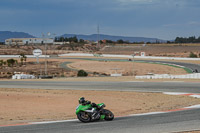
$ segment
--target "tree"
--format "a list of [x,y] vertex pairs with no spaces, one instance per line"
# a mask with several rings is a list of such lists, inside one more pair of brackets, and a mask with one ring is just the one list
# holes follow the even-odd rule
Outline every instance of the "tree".
[[79,70],[77,76],[80,77],[87,77],[88,75],[88,73],[83,70]]
[[72,42],[77,43],[78,41],[77,37],[75,35],[74,37],[70,37],[69,40],[69,42]]
[[121,39],[116,41],[118,42],[116,43],[122,44],[125,42]]
[[146,42],[146,44],[151,44],[151,42]]
[[194,37],[196,36],[192,36],[187,38],[180,37],[176,37],[175,42],[176,43],[199,43],[200,41],[200,37],[198,38]]
[[197,40],[198,44],[200,41],[200,37],[198,37]]
[[23,61],[25,61],[26,64],[26,62],[27,56],[23,53],[21,53],[19,57],[20,57],[21,65],[23,65]]
[[115,43],[111,40],[106,40],[107,43]]
[[65,37],[64,41],[65,39],[65,42],[69,42],[69,38]]
[[58,38],[56,36],[54,40],[56,42],[58,42]]
[[189,37],[187,40],[188,43],[195,43],[196,39],[195,36],[191,36],[193,37]]
[[2,60],[0,60],[0,66],[2,67],[4,63],[4,61]]
[[25,66],[26,64],[27,56],[24,55],[24,56]]
[[191,51],[189,57],[192,58],[197,58],[197,55],[192,52]]
[[172,41],[167,41],[167,44],[170,44],[171,42]]
[[7,60],[7,64],[10,68],[10,66],[13,67],[13,65],[17,62],[13,59],[9,59]]
[[82,39],[79,40],[80,43],[84,43],[85,41]]

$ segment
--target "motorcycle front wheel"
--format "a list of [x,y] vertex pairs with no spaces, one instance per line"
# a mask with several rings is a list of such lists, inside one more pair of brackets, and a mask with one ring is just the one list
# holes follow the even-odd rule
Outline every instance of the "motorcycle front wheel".
[[107,121],[112,121],[114,119],[114,115],[110,110],[104,109],[105,113],[105,118],[103,118]]
[[86,123],[91,121],[91,119],[88,113],[86,112],[82,112],[84,111],[80,112],[77,114],[77,118],[82,122]]

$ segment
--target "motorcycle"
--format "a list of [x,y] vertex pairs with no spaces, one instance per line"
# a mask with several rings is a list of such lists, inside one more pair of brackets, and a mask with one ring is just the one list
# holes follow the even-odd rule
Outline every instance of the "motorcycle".
[[97,111],[96,107],[92,107],[92,105],[90,104],[85,105],[79,104],[76,109],[76,113],[77,117],[80,121],[85,123],[94,121],[101,120],[112,121],[114,119],[114,115],[110,110],[104,109],[105,105],[104,103],[99,103],[101,104],[96,104],[101,108],[98,110]]

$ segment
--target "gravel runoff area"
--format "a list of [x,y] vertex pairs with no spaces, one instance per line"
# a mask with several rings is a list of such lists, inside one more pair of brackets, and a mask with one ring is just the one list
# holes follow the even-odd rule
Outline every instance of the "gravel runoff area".
[[117,116],[126,116],[124,115],[143,113],[159,111],[165,111],[177,109],[193,105],[200,104],[200,100],[198,99],[186,96],[176,96],[166,95],[159,93],[126,92],[116,91],[97,91],[63,90],[53,90],[31,89],[10,89],[0,88],[0,125],[24,123],[29,122],[50,121],[59,120],[63,120],[76,118],[75,109],[78,104],[78,99],[83,96],[87,99],[93,102],[98,103],[102,102],[106,104],[106,108],[112,111]]

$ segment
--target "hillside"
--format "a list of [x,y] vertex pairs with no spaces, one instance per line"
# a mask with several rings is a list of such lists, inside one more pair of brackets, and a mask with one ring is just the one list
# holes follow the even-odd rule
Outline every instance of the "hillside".
[[35,38],[35,37],[27,33],[23,32],[18,32],[4,31],[0,31],[0,42],[5,42],[6,39],[13,38]]
[[[109,40],[116,41],[121,39],[125,41],[134,42],[155,42],[157,41],[162,42],[166,42],[166,40],[162,40],[157,38],[153,38],[139,37],[131,37],[121,36],[117,36],[101,34],[99,36],[100,41],[101,40]],[[18,32],[4,31],[0,31],[0,42],[4,42],[6,39],[13,38],[35,38],[35,36],[33,36],[27,33],[23,32]],[[60,36],[61,37],[72,37],[76,36],[78,39],[82,39],[92,41],[97,41],[98,35],[96,34],[89,35],[75,34],[65,34]]]
[[[162,42],[166,42],[166,40],[162,40],[157,38],[153,38],[139,37],[130,37],[120,36],[116,36],[108,35],[100,34],[99,37],[100,40],[105,40],[103,39],[109,40],[116,41],[120,39],[125,40],[123,41],[136,42],[155,42],[157,41]],[[72,37],[76,36],[79,39],[81,39],[93,41],[97,41],[98,35],[96,34],[89,35],[73,34],[63,34],[65,35],[61,35],[61,37]]]

